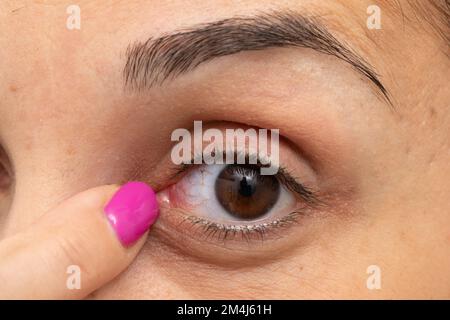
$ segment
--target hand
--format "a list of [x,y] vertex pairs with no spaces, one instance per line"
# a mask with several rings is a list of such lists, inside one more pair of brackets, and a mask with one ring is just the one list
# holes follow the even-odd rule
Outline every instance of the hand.
[[[131,182],[120,188],[114,185],[102,186],[85,191],[65,201],[43,216],[40,221],[26,230],[0,242],[0,299],[80,299],[107,283],[125,269],[133,260],[145,242],[149,228],[158,217],[158,207],[154,191],[144,183]],[[70,288],[67,284],[69,266],[79,266],[81,280],[79,289]]]

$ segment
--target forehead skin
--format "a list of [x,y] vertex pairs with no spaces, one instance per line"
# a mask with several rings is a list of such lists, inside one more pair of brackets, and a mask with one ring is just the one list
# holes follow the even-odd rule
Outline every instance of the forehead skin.
[[[188,1],[134,1],[76,1],[81,9],[81,30],[68,30],[66,8],[74,1],[0,1],[0,30],[8,30],[0,35],[0,138],[13,163],[16,176],[14,201],[7,218],[0,225],[0,237],[6,237],[30,225],[61,200],[89,187],[125,180],[134,174],[129,168],[144,159],[148,174],[144,177],[158,186],[158,173],[154,169],[168,151],[167,137],[174,128],[185,126],[207,110],[188,101],[228,101],[229,78],[236,79],[236,87],[260,79],[273,78],[273,83],[260,85],[266,91],[249,88],[248,108],[254,111],[256,121],[270,113],[274,128],[282,122],[294,137],[299,115],[316,114],[315,110],[300,110],[298,119],[284,111],[251,109],[253,101],[263,94],[272,95],[266,99],[286,101],[287,85],[277,88],[277,81],[286,81],[268,72],[264,60],[280,70],[303,56],[295,52],[250,54],[241,56],[250,62],[240,66],[251,74],[237,78],[233,63],[239,63],[237,56],[209,63],[194,73],[164,87],[138,95],[124,92],[122,73],[129,44],[201,23],[272,10],[288,9],[319,16],[339,40],[346,42],[375,68],[392,97],[395,111],[371,95],[359,77],[331,58],[308,52],[304,54],[305,66],[297,66],[301,72],[310,67],[311,74],[298,79],[321,78],[322,72],[328,72],[337,79],[330,82],[330,90],[338,92],[339,79],[351,82],[355,86],[328,99],[329,107],[317,111],[317,118],[327,118],[360,134],[353,145],[351,170],[361,183],[360,203],[369,219],[344,231],[336,225],[317,237],[316,247],[289,259],[274,262],[270,267],[230,271],[199,263],[176,251],[170,251],[163,241],[152,237],[141,255],[126,273],[96,293],[96,297],[199,298],[260,297],[326,298],[333,297],[385,298],[406,297],[448,297],[450,285],[448,247],[450,243],[448,195],[450,191],[448,160],[450,155],[449,78],[450,64],[443,41],[416,19],[401,19],[396,7],[381,3],[382,30],[367,30],[367,8],[374,1],[250,1]],[[366,267],[374,262],[389,270],[384,279],[385,290],[373,292],[365,288]],[[316,88],[328,85],[315,80],[311,86],[302,87],[307,93],[306,106],[326,95]],[[217,106],[217,111],[208,110],[206,116],[217,121],[226,116],[237,119],[242,113]],[[183,92],[182,103],[167,96],[172,92]],[[218,87],[210,88],[203,78],[215,83]],[[223,71],[215,77],[209,76],[211,71]],[[222,64],[231,66],[226,70],[221,69]]]

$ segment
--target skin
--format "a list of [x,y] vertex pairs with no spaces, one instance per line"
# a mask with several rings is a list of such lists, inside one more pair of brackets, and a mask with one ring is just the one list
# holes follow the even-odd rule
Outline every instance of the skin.
[[[172,219],[176,211],[170,206],[163,206],[160,218],[134,262],[115,279],[97,283],[77,297],[100,298],[359,298],[450,298],[450,201],[450,137],[449,86],[450,63],[447,44],[406,5],[403,13],[411,19],[402,19],[397,8],[382,4],[382,30],[367,30],[366,25],[368,1],[276,1],[240,1],[232,4],[228,1],[156,1],[76,1],[81,8],[81,30],[69,30],[65,27],[66,9],[73,2],[59,1],[2,1],[0,5],[0,30],[7,30],[0,35],[0,142],[7,153],[14,172],[13,185],[1,191],[0,203],[0,243],[35,226],[50,211],[65,200],[84,190],[103,185],[121,183],[130,179],[146,181],[162,193],[167,188],[170,157],[170,133],[177,128],[191,128],[193,120],[218,121],[224,127],[239,123],[258,127],[281,128],[280,133],[303,152],[294,156],[289,146],[280,151],[299,176],[303,166],[313,168],[318,187],[328,200],[329,206],[315,210],[298,224],[290,227],[281,239],[268,238],[263,244],[230,242],[225,245],[212,239],[204,240],[198,230],[190,234]],[[199,23],[281,8],[323,15],[326,26],[374,66],[391,95],[393,107],[374,93],[374,87],[341,60],[306,49],[288,48],[242,53],[213,60],[174,80],[140,93],[124,91],[122,73],[125,50],[130,43]],[[369,290],[366,285],[369,265],[378,265],[381,271],[381,289]],[[64,259],[58,256],[54,260],[64,261],[56,271],[35,275],[55,279],[65,277]],[[24,287],[16,295],[31,296],[40,289]],[[76,223],[86,224],[81,215]]]

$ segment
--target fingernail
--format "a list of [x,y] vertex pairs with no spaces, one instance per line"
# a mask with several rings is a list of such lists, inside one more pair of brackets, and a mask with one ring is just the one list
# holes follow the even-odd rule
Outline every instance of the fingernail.
[[159,209],[155,193],[151,187],[144,183],[140,182],[129,182],[122,186],[114,195],[104,209],[107,218],[114,229],[119,239],[124,246],[129,246],[139,239],[151,226],[156,220],[159,214]]

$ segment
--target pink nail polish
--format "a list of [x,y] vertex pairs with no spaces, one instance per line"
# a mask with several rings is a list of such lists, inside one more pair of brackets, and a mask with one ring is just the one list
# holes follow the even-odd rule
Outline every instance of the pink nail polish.
[[106,206],[104,210],[109,221],[113,227],[119,239],[124,246],[129,246],[139,239],[150,227],[156,220],[159,214],[158,204],[155,193],[147,184],[140,182],[129,182],[122,186],[114,195]]

